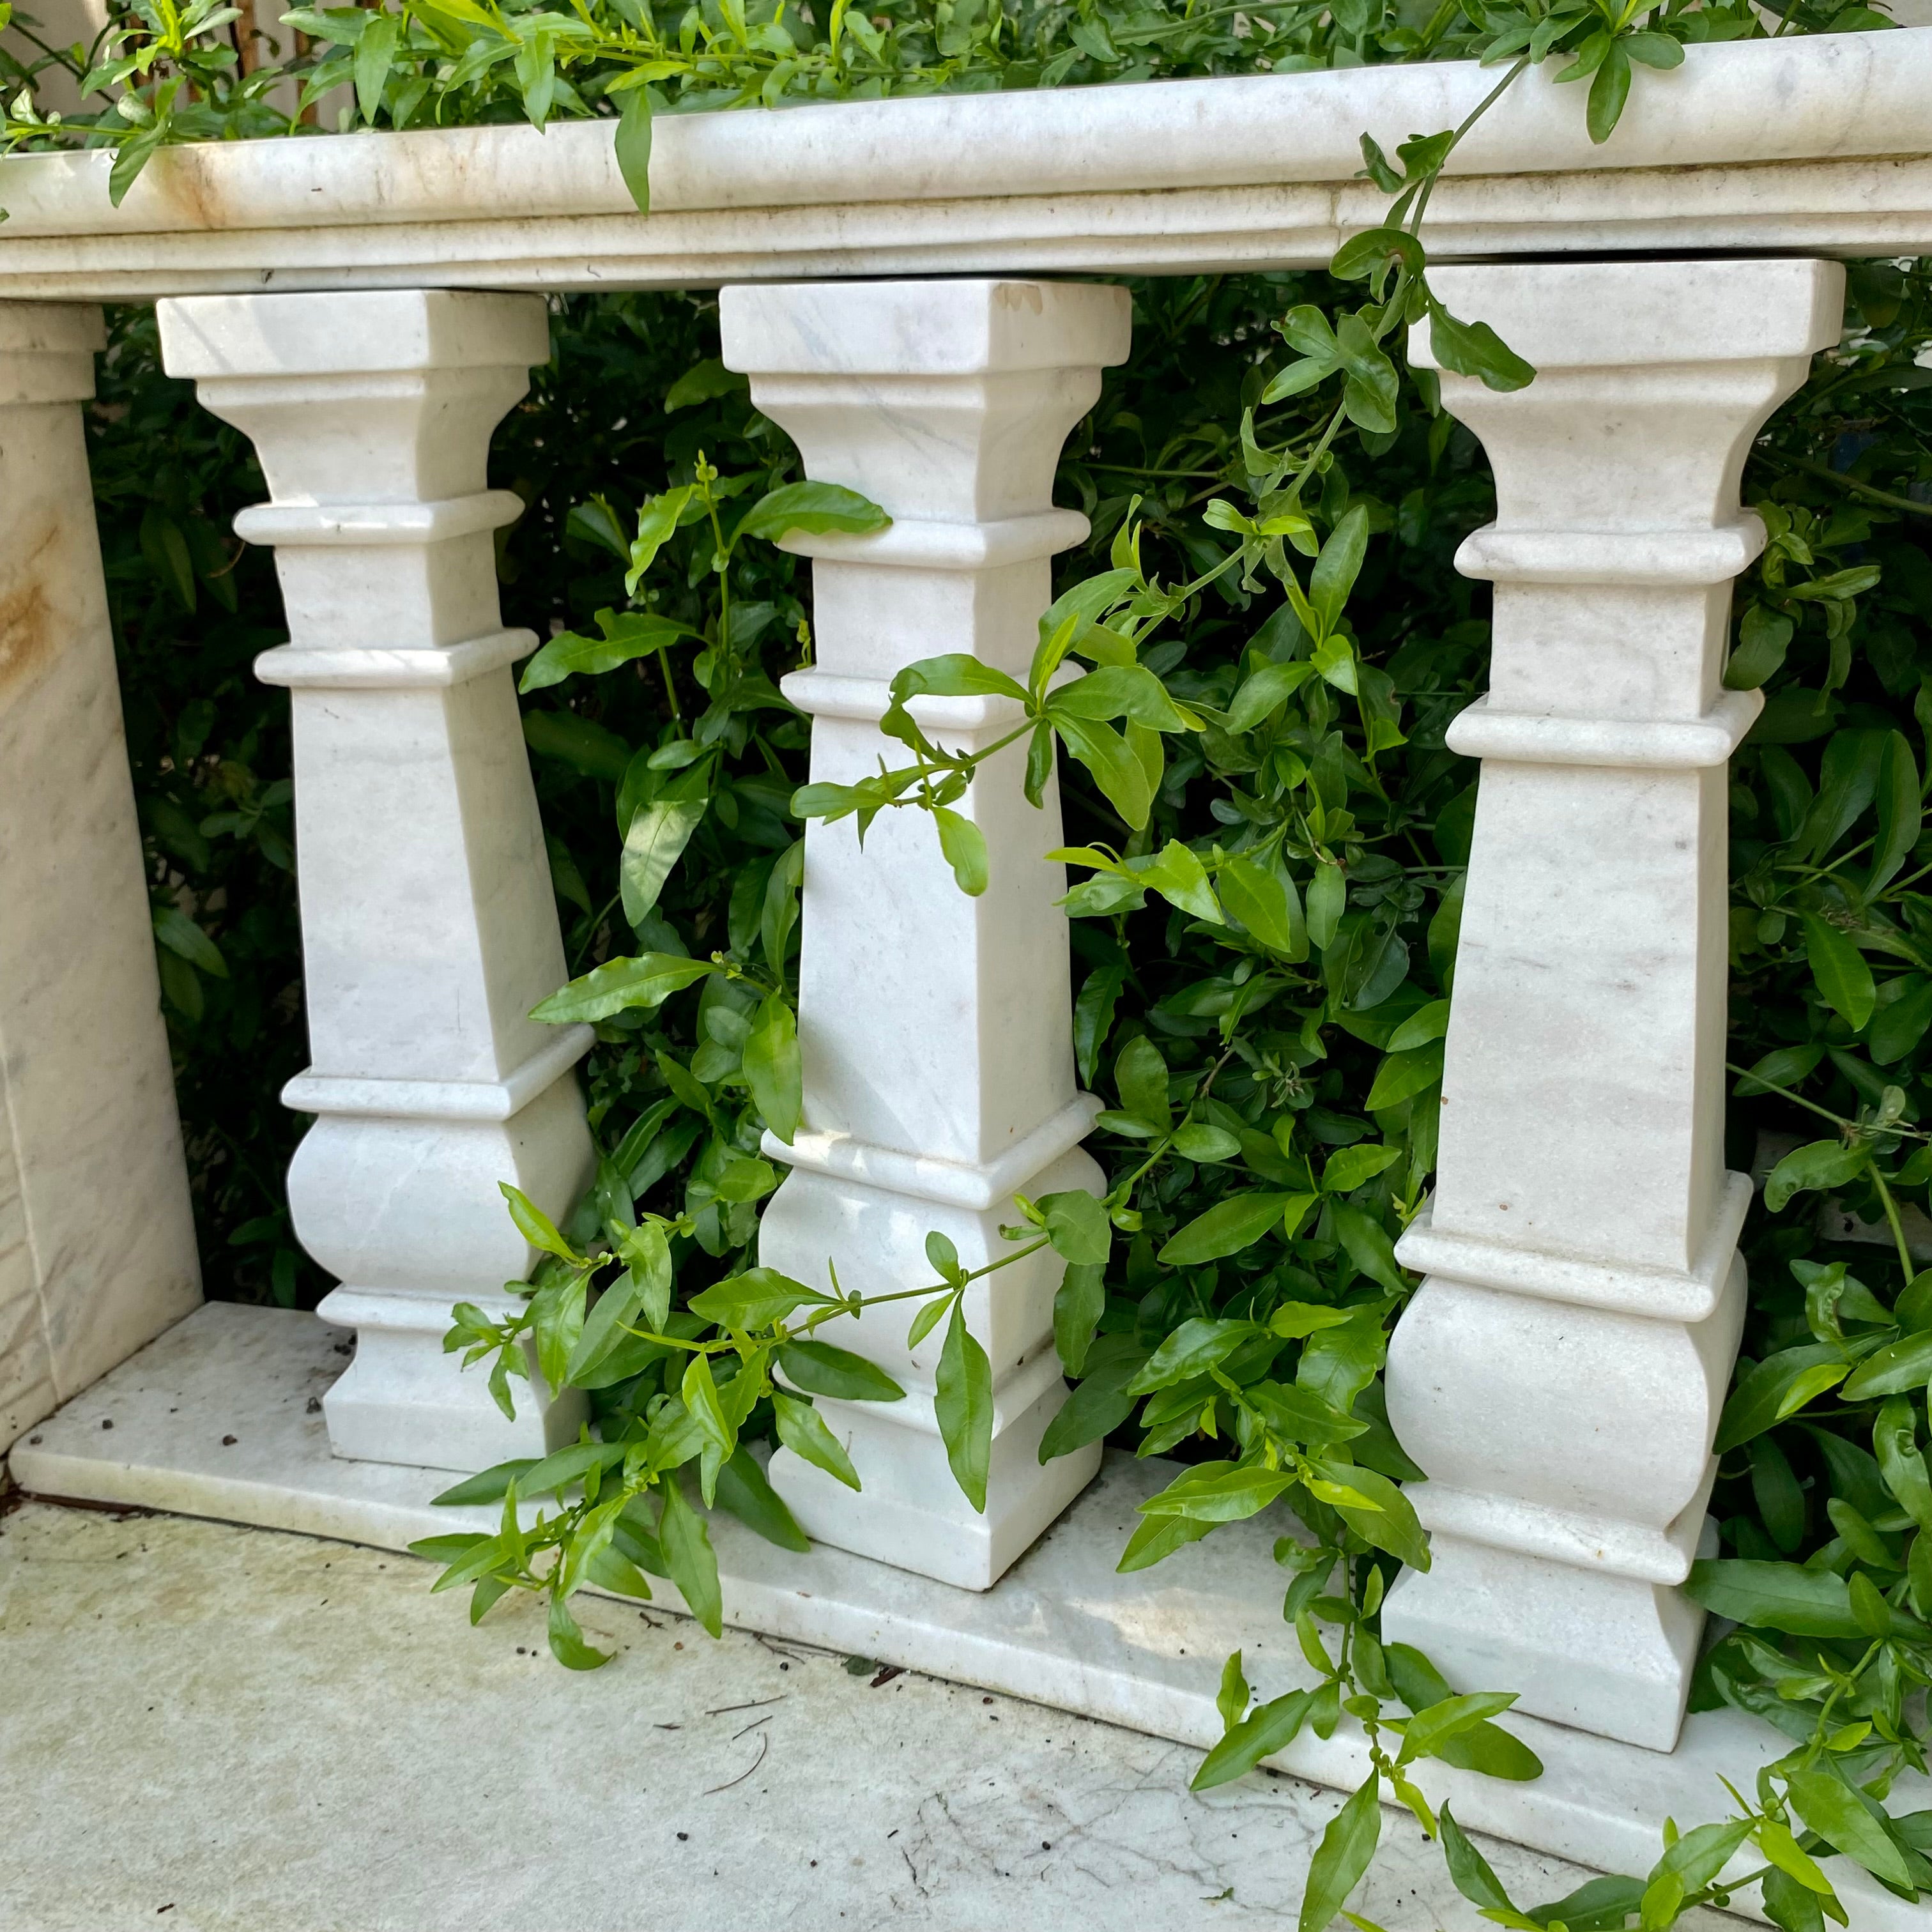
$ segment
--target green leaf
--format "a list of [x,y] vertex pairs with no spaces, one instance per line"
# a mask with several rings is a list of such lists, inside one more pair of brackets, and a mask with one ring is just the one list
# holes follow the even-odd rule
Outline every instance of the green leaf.
[[781,1443],[802,1460],[820,1468],[854,1491],[860,1490],[860,1479],[844,1447],[838,1441],[815,1408],[806,1401],[778,1390],[772,1396],[777,1433]]
[[1105,796],[1130,826],[1137,830],[1147,824],[1153,798],[1145,769],[1121,734],[1108,724],[1055,712],[1054,727],[1072,755],[1088,768]]
[[985,1350],[967,1328],[962,1300],[956,1301],[937,1371],[934,1410],[952,1472],[962,1490],[976,1511],[984,1514],[994,1417],[991,1368]]
[[1340,867],[1326,862],[1318,862],[1306,895],[1306,928],[1311,944],[1318,950],[1325,952],[1334,938],[1346,906],[1347,884]]
[[1254,1464],[1233,1467],[1210,1464],[1184,1471],[1162,1491],[1137,1506],[1139,1514],[1155,1517],[1176,1516],[1217,1524],[1246,1520],[1267,1508],[1298,1480],[1293,1470],[1269,1469]]
[[968,653],[950,653],[920,660],[902,668],[892,680],[889,690],[894,703],[902,704],[919,694],[1005,696],[1023,704],[1028,700],[1027,689],[1012,677]]
[[624,1010],[655,1008],[670,995],[719,969],[711,962],[662,954],[646,954],[635,957],[613,959],[571,982],[533,1007],[530,1018],[551,1023],[599,1021]]
[[[589,1310],[565,1369],[565,1378],[572,1386],[583,1386],[580,1378],[591,1373],[622,1344],[632,1339],[627,1329],[638,1316],[646,1290],[646,1282],[629,1270],[602,1291],[595,1306]],[[664,1264],[668,1279],[670,1259],[666,1246]],[[662,1229],[655,1229],[659,1244],[664,1241]]]
[[436,1506],[461,1506],[501,1502],[512,1484],[519,1483],[526,1472],[536,1466],[536,1459],[521,1458],[500,1463],[467,1478],[431,1498]]
[[1286,1748],[1298,1733],[1313,1698],[1312,1690],[1298,1690],[1259,1706],[1232,1726],[1208,1753],[1190,1781],[1190,1790],[1202,1792],[1231,1781],[1256,1768],[1262,1760]]
[[1104,1266],[1111,1253],[1112,1228],[1106,1208],[1098,1198],[1089,1192],[1076,1190],[1042,1196],[1036,1204],[1042,1213],[1046,1233],[1054,1251],[1069,1263],[1084,1266]]
[[1226,922],[1202,862],[1190,847],[1171,839],[1156,857],[1145,863],[1136,863],[1132,874],[1134,882],[1156,891],[1174,905],[1200,919],[1219,926]]
[[1311,1864],[1298,1918],[1298,1932],[1324,1932],[1367,1870],[1378,1843],[1380,1822],[1380,1775],[1373,1772],[1327,1826]]
[[152,922],[156,938],[166,949],[213,976],[224,979],[229,976],[227,964],[218,947],[200,925],[177,907],[170,906],[155,910]]
[[676,1476],[667,1474],[659,1486],[662,1505],[658,1538],[670,1577],[692,1614],[714,1639],[722,1635],[722,1598],[716,1557],[704,1522],[686,1499]]
[[1912,1886],[1911,1871],[1901,1851],[1836,1771],[1820,1765],[1816,1768],[1795,1769],[1786,1774],[1787,1791],[1792,1804],[1807,1826],[1885,1882],[1905,1888]]
[[931,812],[938,831],[942,854],[951,868],[958,888],[968,896],[978,896],[984,893],[989,882],[989,860],[985,838],[976,823],[946,807],[934,807]]
[[1168,1092],[1169,1075],[1167,1064],[1154,1042],[1144,1034],[1130,1040],[1114,1062],[1114,1082],[1127,1111],[1163,1132],[1171,1124],[1172,1116]]
[[1739,625],[1739,644],[1726,664],[1723,680],[1726,688],[1735,690],[1758,689],[1781,668],[1796,628],[1792,618],[1754,603],[1745,610]]
[[811,1541],[799,1526],[786,1504],[772,1488],[762,1467],[745,1447],[740,1446],[719,1471],[716,1490],[716,1503],[762,1538],[778,1546],[801,1553],[812,1548]]
[[1808,956],[1817,991],[1825,1004],[1845,1019],[1855,1033],[1862,1030],[1872,1016],[1875,1004],[1875,988],[1870,970],[1862,953],[1844,932],[1816,914],[1802,915]]
[[1298,896],[1280,878],[1247,857],[1238,856],[1225,860],[1216,872],[1215,883],[1222,906],[1264,946],[1293,964],[1308,956],[1309,938]]
[[1178,1231],[1160,1250],[1159,1258],[1165,1266],[1192,1266],[1224,1258],[1250,1246],[1280,1222],[1285,1209],[1295,1197],[1286,1192],[1256,1192],[1230,1196],[1202,1213]]
[[1242,1652],[1238,1649],[1226,1659],[1216,1700],[1216,1708],[1225,1730],[1238,1723],[1248,1708],[1252,1695],[1244,1672]]
[[814,533],[830,532],[864,534],[886,530],[892,520],[879,506],[856,492],[839,485],[807,480],[779,487],[762,497],[746,514],[738,526],[736,535],[778,540],[794,530]]
[[1778,1213],[1798,1192],[1828,1190],[1846,1185],[1869,1165],[1870,1150],[1864,1145],[1848,1147],[1835,1140],[1809,1143],[1792,1150],[1780,1160],[1768,1177],[1765,1188],[1765,1204],[1770,1213]]
[[560,684],[574,675],[600,675],[664,647],[688,632],[684,626],[656,614],[628,613],[620,616],[607,610],[597,614],[605,634],[596,638],[566,632],[553,638],[529,659],[519,682],[519,692],[525,693]]
[[1328,272],[1342,280],[1366,280],[1389,265],[1406,267],[1413,276],[1421,276],[1426,266],[1425,251],[1420,241],[1400,227],[1384,226],[1364,230],[1344,243],[1331,259]]
[[521,1191],[510,1184],[499,1182],[500,1190],[507,1202],[513,1222],[529,1244],[574,1264],[582,1259],[559,1232],[551,1220]]
[[1809,1343],[1767,1357],[1741,1378],[1726,1403],[1713,1448],[1720,1456],[1754,1438],[1778,1420],[1789,1391],[1802,1375],[1817,1365],[1841,1360],[1841,1352],[1834,1344]]
[[656,796],[634,814],[625,835],[620,868],[622,904],[626,918],[634,928],[640,926],[656,904],[663,886],[710,806],[715,782],[714,766],[707,759],[674,777]]
[[1431,1564],[1427,1537],[1406,1496],[1396,1484],[1365,1466],[1322,1460],[1316,1466],[1325,1480],[1358,1492],[1374,1507],[1364,1508],[1346,1503],[1336,1504],[1338,1512],[1357,1534],[1418,1570],[1427,1571]]
[[1622,40],[1612,41],[1591,82],[1586,122],[1592,142],[1600,145],[1607,141],[1618,122],[1628,95],[1631,79],[1630,59]]
[[610,1654],[601,1652],[586,1642],[561,1592],[550,1595],[548,1622],[548,1635],[550,1649],[557,1661],[569,1669],[579,1671],[593,1670],[610,1660]]
[[1325,635],[1334,631],[1364,561],[1369,531],[1369,515],[1366,507],[1359,503],[1346,512],[1322,547],[1310,576],[1309,598]]
[[1760,1819],[1754,1832],[1756,1844],[1766,1860],[1808,1889],[1821,1895],[1834,1895],[1830,1882],[1817,1864],[1799,1846],[1787,1826],[1775,1820]]
[[1143,1394],[1198,1376],[1222,1361],[1244,1342],[1265,1331],[1253,1322],[1196,1316],[1184,1322],[1168,1335],[1126,1385],[1129,1395]]
[[764,1000],[742,1050],[741,1066],[765,1126],[782,1142],[790,1145],[802,1121],[802,1069],[796,1022],[790,1003],[782,992],[774,992]]
[[571,1443],[531,1466],[522,1477],[516,1479],[518,1493],[526,1498],[560,1492],[583,1480],[592,1469],[610,1469],[620,1466],[624,1459],[625,1448],[622,1442],[590,1442]]
[[1443,1073],[1444,1046],[1440,1041],[1408,1051],[1390,1053],[1382,1062],[1364,1105],[1371,1112],[1392,1107],[1440,1084]]
[[1890,1493],[1925,1532],[1932,1532],[1932,1484],[1924,1454],[1917,1445],[1916,1406],[1904,1395],[1895,1393],[1883,1402],[1874,1426],[1874,1450]]
[[650,212],[649,169],[652,149],[652,106],[647,88],[638,87],[625,90],[614,137],[614,151],[620,172],[639,212]]
[[359,114],[365,125],[374,127],[380,110],[404,21],[399,15],[379,12],[370,19],[356,43],[352,66],[355,89]]
[[749,1330],[782,1321],[804,1304],[825,1304],[829,1298],[772,1268],[760,1265],[719,1281],[692,1298],[688,1304],[692,1313],[732,1330]]
[[789,1383],[806,1394],[844,1400],[889,1401],[902,1400],[905,1391],[886,1373],[866,1359],[825,1342],[813,1340],[795,1340],[781,1345],[777,1352],[777,1363]]
[[667,414],[696,404],[748,390],[750,383],[747,375],[727,368],[719,358],[704,358],[684,373],[664,394],[663,407]]
[[1682,45],[1670,35],[1661,32],[1647,31],[1624,34],[1620,42],[1628,58],[1657,69],[1668,70],[1682,64],[1684,58]]
[[1790,1564],[1723,1558],[1694,1562],[1684,1587],[1688,1595],[1715,1613],[1752,1628],[1777,1630],[1793,1635],[1857,1639],[1864,1634],[1851,1609],[1845,1579],[1832,1572]]
[[1452,1881],[1463,1897],[1485,1910],[1514,1913],[1516,1908],[1486,1861],[1453,1818],[1446,1800],[1438,1812],[1442,1844]]
[[1230,734],[1238,734],[1253,730],[1282,704],[1314,674],[1314,668],[1306,658],[1286,663],[1271,663],[1262,666],[1244,680],[1228,710],[1226,728]]
[[538,755],[560,760],[584,776],[615,783],[621,782],[631,760],[632,748],[613,731],[570,712],[537,710],[523,713],[523,734],[530,749]]
[[625,579],[626,595],[633,595],[662,547],[682,522],[696,494],[695,484],[686,484],[647,500],[639,510],[636,536],[628,548],[629,565]]
[[1096,1327],[1106,1306],[1103,1269],[1097,1264],[1068,1264],[1055,1296],[1053,1313],[1056,1352],[1067,1375],[1077,1378],[1083,1372]]
[[1404,1765],[1425,1757],[1438,1755],[1439,1745],[1508,1709],[1516,1700],[1516,1693],[1477,1693],[1446,1697],[1426,1706],[1407,1722],[1397,1762]]
[[1453,373],[1478,378],[1491,389],[1505,393],[1522,388],[1534,379],[1534,368],[1505,346],[1486,322],[1462,322],[1432,298],[1430,305],[1430,350],[1442,368]]
[[1844,1382],[1841,1394],[1846,1401],[1858,1401],[1919,1390],[1932,1380],[1932,1330],[1910,1335],[1879,1350],[1858,1365]]
[[1138,1398],[1127,1391],[1126,1385],[1145,1358],[1145,1352],[1129,1336],[1102,1336],[1090,1347],[1086,1374],[1048,1426],[1037,1454],[1042,1465],[1105,1436],[1128,1418]]
[[1398,1146],[1364,1143],[1338,1150],[1326,1162],[1319,1185],[1324,1193],[1344,1196],[1357,1190],[1401,1160],[1402,1150]]

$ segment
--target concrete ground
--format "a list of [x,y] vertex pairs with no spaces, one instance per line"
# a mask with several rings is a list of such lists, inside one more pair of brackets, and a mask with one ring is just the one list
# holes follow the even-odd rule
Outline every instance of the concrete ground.
[[[550,1660],[535,1606],[506,1601],[475,1630],[453,1597],[430,1598],[428,1564],[341,1544],[170,1516],[106,1514],[28,1502],[0,1522],[0,1932],[764,1932],[769,1928],[1037,1932],[1115,1921],[1141,1932],[1293,1924],[1307,1861],[1338,1797],[1270,1774],[1192,1797],[1190,1750],[1047,1708],[730,1631],[716,1643],[681,1618],[580,1599],[586,1635],[617,1655],[602,1672],[575,1676]],[[1352,1908],[1391,1932],[1460,1932],[1482,1925],[1406,1815],[1384,1811],[1383,1852]],[[1519,1900],[1558,1898],[1587,1876],[1555,1860],[1492,1843],[1487,1855]],[[1706,1913],[1700,1932],[1738,1924]]]

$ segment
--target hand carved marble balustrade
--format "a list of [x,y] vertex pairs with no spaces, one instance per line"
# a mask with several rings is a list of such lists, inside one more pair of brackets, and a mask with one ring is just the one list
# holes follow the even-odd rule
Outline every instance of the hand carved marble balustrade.
[[[887,681],[902,663],[940,650],[1018,668],[1081,518],[1051,500],[1060,442],[1130,346],[1119,288],[1054,274],[1319,266],[1346,235],[1374,224],[1382,199],[1355,177],[1364,130],[1387,144],[1455,123],[1493,77],[1460,65],[974,97],[669,119],[653,160],[655,212],[632,208],[605,130],[580,124],[226,146],[159,156],[118,210],[100,153],[0,161],[0,1443],[28,1486],[400,1545],[460,1472],[574,1436],[569,1396],[524,1402],[514,1424],[440,1352],[451,1302],[501,1300],[531,1254],[502,1215],[496,1183],[561,1213],[592,1162],[574,1071],[588,1030],[527,1017],[565,976],[513,684],[533,643],[503,628],[491,533],[518,512],[486,484],[490,434],[548,354],[542,292],[596,287],[722,286],[725,360],[796,440],[809,476],[859,488],[892,513],[872,538],[798,538],[813,562],[819,662],[787,688],[814,721],[812,772],[837,780],[871,767]],[[1573,89],[1532,79],[1480,126],[1430,209],[1437,287],[1457,313],[1487,320],[1538,367],[1507,396],[1442,376],[1444,404],[1484,442],[1498,485],[1495,522],[1457,560],[1496,588],[1491,689],[1455,723],[1454,748],[1483,761],[1446,1068],[1438,1185],[1399,1250],[1425,1279],[1396,1333],[1388,1373],[1391,1420],[1428,1472],[1414,1490],[1435,1567],[1398,1584],[1384,1613],[1462,1688],[1514,1688],[1550,1770],[1537,1785],[1454,1786],[1472,1824],[1594,1863],[1646,1863],[1655,1817],[1703,1813],[1714,1768],[1748,1774],[1770,1748],[1734,1713],[1704,1714],[1678,1738],[1701,1615],[1678,1593],[1703,1532],[1711,1444],[1742,1319],[1748,1182],[1724,1171],[1725,766],[1760,701],[1720,688],[1732,581],[1764,541],[1738,500],[1751,438],[1837,336],[1844,256],[1932,253],[1932,29],[1691,50],[1684,67],[1647,75],[1600,150]],[[299,881],[312,1065],[284,1096],[315,1119],[289,1176],[299,1237],[340,1283],[321,1319],[238,1309],[190,1312],[197,1294],[79,416],[104,300],[158,300],[166,366],[254,442],[270,500],[238,521],[275,550],[289,642],[256,666],[293,706]],[[763,1258],[809,1280],[836,1254],[847,1286],[902,1286],[939,1227],[970,1259],[996,1251],[1015,1192],[1096,1183],[1080,1147],[1056,797],[1024,803],[1016,752],[978,781],[968,804],[993,848],[993,889],[970,900],[921,826],[813,827],[806,844],[800,1035],[806,1126],[768,1210]],[[1094,1452],[1041,1467],[1035,1454],[1064,1396],[1046,1270],[1003,1273],[968,1304],[996,1367],[995,1436],[987,1510],[976,1515],[952,1485],[932,1418],[936,1340],[888,1354],[911,1399],[890,1409],[826,1406],[866,1477],[859,1495],[781,1453],[772,1477],[826,1549],[772,1560],[721,1528],[728,1615],[1169,1735],[1214,1735],[1213,1671],[1232,1639],[1291,1671],[1266,1562],[1235,1532],[1117,1586],[1108,1580],[1145,1483]],[[1001,730],[1004,700],[924,699],[928,728],[964,743]],[[1316,1779],[1358,1775],[1362,1749],[1345,1732],[1282,1761]],[[1862,1924],[1908,1923],[1868,1890]]]

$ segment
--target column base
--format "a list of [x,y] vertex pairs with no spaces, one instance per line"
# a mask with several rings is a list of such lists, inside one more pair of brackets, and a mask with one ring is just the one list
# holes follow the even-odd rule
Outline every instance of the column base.
[[[445,1354],[441,1340],[450,1326],[452,1296],[343,1286],[326,1296],[316,1312],[324,1320],[357,1331],[356,1354],[348,1368],[321,1398],[332,1454],[339,1457],[471,1473],[514,1458],[539,1457],[575,1439],[587,1412],[586,1397],[575,1389],[548,1396],[530,1349],[525,1348],[530,1379],[512,1381],[515,1420],[506,1419],[488,1390],[487,1364],[464,1370],[460,1354]],[[512,1312],[520,1304],[499,1293],[464,1296],[493,1316]]]
[[1518,1692],[1517,1710],[1661,1753],[1676,1748],[1706,1613],[1674,1587],[1603,1572],[1590,1572],[1541,1558],[1467,1541],[1433,1531],[1429,1572],[1406,1572],[1390,1592],[1382,1614],[1383,1637],[1420,1648],[1459,1693],[1506,1688]]
[[1041,1466],[1037,1448],[1047,1426],[1067,1398],[1065,1385],[1057,1376],[1028,1408],[996,1435],[992,1445],[986,1515],[976,1514],[953,1478],[940,1438],[922,1428],[900,1424],[876,1406],[820,1402],[827,1422],[850,1454],[864,1488],[857,1492],[784,1448],[775,1452],[770,1466],[770,1479],[805,1532],[815,1540],[973,1592],[989,1589],[1098,1474],[1102,1447],[1097,1442]]

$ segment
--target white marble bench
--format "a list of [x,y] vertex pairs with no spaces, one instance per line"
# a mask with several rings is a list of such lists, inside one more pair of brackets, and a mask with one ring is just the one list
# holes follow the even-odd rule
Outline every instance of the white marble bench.
[[[1460,118],[1493,77],[1445,65],[669,119],[658,136],[653,214],[632,212],[601,128],[496,128],[168,151],[114,211],[100,154],[0,162],[0,494],[14,528],[50,532],[0,564],[0,1444],[20,1434],[192,1306],[195,1269],[78,424],[101,299],[159,300],[165,363],[256,443],[272,495],[237,526],[276,550],[292,637],[257,668],[293,694],[301,896],[313,1064],[286,1097],[318,1118],[290,1175],[298,1234],[341,1280],[322,1314],[357,1334],[355,1364],[323,1396],[336,1484],[422,1487],[395,1470],[470,1469],[575,1432],[569,1399],[505,1423],[439,1346],[452,1300],[489,1301],[530,1259],[497,1205],[501,1178],[560,1211],[591,1160],[573,1067],[590,1036],[527,1020],[564,965],[509,666],[534,640],[501,628],[490,534],[517,506],[485,486],[489,436],[547,352],[542,290],[723,284],[725,356],[820,477],[867,490],[896,518],[880,537],[799,542],[814,557],[818,664],[796,682],[824,777],[868,761],[891,672],[941,647],[1021,665],[1054,554],[1084,530],[1049,494],[1060,442],[1129,340],[1119,292],[1039,275],[1315,266],[1382,208],[1356,173],[1358,132],[1391,140]],[[1704,1526],[1712,1436],[1742,1319],[1737,1238],[1750,1186],[1722,1166],[1726,763],[1762,700],[1720,689],[1730,584],[1764,540],[1737,493],[1748,441],[1838,331],[1843,256],[1932,253],[1932,29],[1707,47],[1640,88],[1614,139],[1592,149],[1574,92],[1529,80],[1472,137],[1431,206],[1438,288],[1459,314],[1491,321],[1541,374],[1510,395],[1444,375],[1444,400],[1486,446],[1499,508],[1458,563],[1497,585],[1492,686],[1450,741],[1484,762],[1447,1064],[1438,1190],[1400,1252],[1426,1280],[1395,1334],[1388,1375],[1392,1419],[1432,1481],[1412,1491],[1436,1552],[1385,1612],[1456,1680],[1519,1688],[1526,1712],[1659,1753],[1676,1742],[1701,1615],[1677,1592]],[[815,1262],[833,1232],[881,1281],[915,1264],[927,1226],[986,1241],[1013,1192],[1088,1180],[1054,874],[994,860],[998,890],[964,900],[928,841],[880,826],[860,860],[846,826],[808,834],[802,989],[807,1119],[766,1222],[766,1258]],[[1039,1468],[1033,1448],[1061,1389],[1048,1336],[1052,1282],[1014,1270],[978,1311],[1003,1369],[987,1514],[975,1518],[947,1479],[919,1364],[903,1414],[865,1419],[878,1480],[852,1497],[779,1459],[774,1479],[821,1540],[961,1585],[992,1586],[1095,1472],[1097,1454]],[[122,1432],[88,1457],[60,1421],[15,1450],[27,1486],[217,1510],[203,1482]],[[1058,816],[1022,806],[1016,768],[981,781],[974,811],[1009,856],[1056,844]],[[1517,1794],[1497,1829],[1582,1858],[1623,1856],[1615,1832],[1593,1842]],[[253,1487],[244,1518],[311,1527],[306,1476]],[[113,922],[84,956],[63,949],[63,878]],[[226,1311],[193,1385],[204,1404],[242,1312]],[[859,866],[890,879],[890,919],[855,910]],[[1634,1773],[1619,1816],[1649,1816],[1648,1785]],[[997,729],[997,700],[949,728]]]

